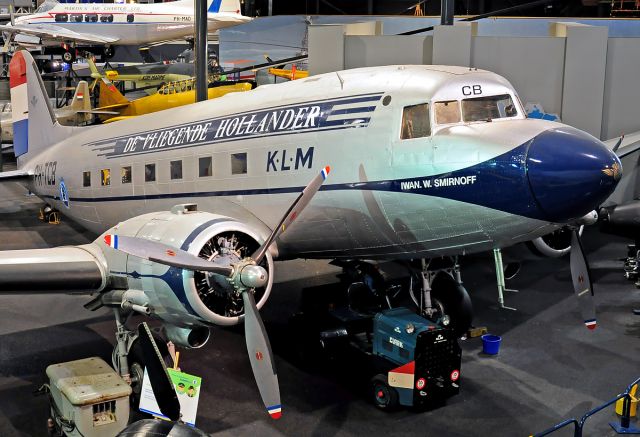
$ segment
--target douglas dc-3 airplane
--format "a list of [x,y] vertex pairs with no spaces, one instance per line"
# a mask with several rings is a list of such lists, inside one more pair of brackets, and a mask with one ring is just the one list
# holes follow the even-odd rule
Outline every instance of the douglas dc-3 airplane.
[[[500,248],[544,235],[567,224],[579,224],[613,191],[622,172],[618,158],[596,138],[572,127],[548,121],[527,119],[517,94],[507,80],[491,72],[446,66],[392,66],[363,68],[314,76],[122,121],[113,126],[69,127],[56,124],[31,54],[19,50],[9,66],[18,170],[0,174],[0,179],[17,180],[65,216],[102,235],[84,246],[0,252],[0,289],[7,291],[91,291],[95,297],[86,308],[113,307],[118,331],[113,366],[135,385],[142,379],[140,364],[126,356],[135,346],[135,336],[122,322],[134,311],[162,320],[168,338],[180,346],[200,347],[208,340],[210,327],[244,322],[248,353],[263,401],[273,418],[281,415],[279,388],[272,355],[259,312],[271,293],[273,260],[297,258],[354,259],[432,259]],[[427,315],[450,316],[452,325],[466,329],[470,320],[469,297],[454,273],[441,271],[422,282]],[[588,269],[579,250],[571,270],[588,326],[596,326]]]
[[[15,42],[24,45],[58,45],[62,42],[72,45],[85,46],[97,45],[107,47],[106,52],[113,52],[113,45],[135,45],[182,39],[193,34],[194,16],[194,0],[182,0],[156,4],[60,3],[54,0],[47,0],[33,14],[16,18],[12,23],[0,26],[0,32],[16,34]],[[244,23],[252,19],[241,15],[240,1],[236,0],[207,0],[209,5],[207,18],[209,33],[219,29]],[[75,58],[75,51],[67,50],[63,55],[63,61],[72,62]]]

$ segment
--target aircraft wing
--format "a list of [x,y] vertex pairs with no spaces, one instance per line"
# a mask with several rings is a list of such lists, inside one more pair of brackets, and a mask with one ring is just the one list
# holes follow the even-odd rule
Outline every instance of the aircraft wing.
[[15,171],[0,172],[0,182],[15,180],[28,179],[33,175],[29,171],[21,170],[13,170]]
[[22,34],[34,36],[44,39],[79,42],[101,44],[108,44],[117,42],[120,38],[116,37],[111,37],[101,36],[89,33],[82,33],[73,31],[60,26],[47,24],[31,25],[21,25],[0,25],[0,31],[15,34]]

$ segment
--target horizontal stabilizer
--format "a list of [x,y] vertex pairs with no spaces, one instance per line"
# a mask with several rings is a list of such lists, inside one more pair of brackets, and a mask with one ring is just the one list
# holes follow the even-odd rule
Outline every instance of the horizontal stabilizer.
[[0,172],[0,181],[18,180],[22,180],[30,178],[32,175],[31,173],[25,170],[13,170],[15,171]]

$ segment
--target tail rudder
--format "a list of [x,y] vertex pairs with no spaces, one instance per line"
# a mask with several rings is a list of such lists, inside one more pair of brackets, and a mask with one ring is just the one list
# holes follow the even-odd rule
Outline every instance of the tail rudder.
[[88,82],[84,81],[80,81],[75,91],[74,96],[70,105],[69,104],[70,109],[77,111],[91,111],[91,101]]
[[93,58],[89,57],[87,59],[88,66],[91,73],[91,77],[94,79],[98,79],[102,78],[102,74],[98,71],[97,67]]
[[220,12],[241,14],[242,12],[241,5],[239,0],[208,0],[208,13],[216,13]]
[[15,52],[9,65],[10,87],[14,136],[14,153],[19,163],[27,158],[27,154],[36,154],[69,135],[71,129],[58,124],[44,87],[40,73],[31,54],[26,49]]
[[100,82],[99,97],[99,108],[102,108],[110,106],[117,105],[128,104],[129,100],[124,97],[120,92],[115,85],[106,78],[102,78]]

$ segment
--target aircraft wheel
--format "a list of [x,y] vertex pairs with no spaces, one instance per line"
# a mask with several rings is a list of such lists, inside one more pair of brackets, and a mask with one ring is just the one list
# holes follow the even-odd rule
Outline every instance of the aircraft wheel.
[[70,64],[72,64],[76,59],[76,57],[75,50],[71,49],[72,50],[65,50],[62,55],[62,59],[65,63]]
[[[137,338],[131,345],[128,355],[128,361],[132,392],[130,399],[131,412],[132,411],[138,412],[140,398],[144,376],[145,360],[140,342]],[[161,339],[154,335],[154,339],[163,358],[167,366],[171,365],[171,358],[166,343]],[[116,354],[117,346],[114,350],[114,355]]]
[[449,326],[453,328],[457,336],[461,336],[465,334],[471,326],[473,315],[472,303],[469,294],[463,286],[455,281],[453,277],[446,273],[442,272],[436,276],[431,285],[432,289],[431,296],[435,306],[440,308],[445,314],[449,316]]
[[371,381],[371,389],[375,406],[380,409],[386,411],[391,411],[397,407],[399,402],[399,397],[397,391],[388,385],[386,376],[378,373]]
[[115,48],[112,46],[107,46],[104,48],[103,55],[106,58],[104,59],[109,59],[113,57],[115,53]]
[[[424,316],[435,322],[443,320],[443,316],[448,316],[449,325],[459,337],[465,334],[471,326],[473,314],[472,303],[467,291],[461,284],[458,284],[450,274],[441,271],[434,279],[431,284],[431,299],[435,312],[429,316]],[[411,297],[414,303],[420,308],[419,302],[421,302],[420,295],[421,291],[419,285],[420,281],[414,278],[410,292]]]

